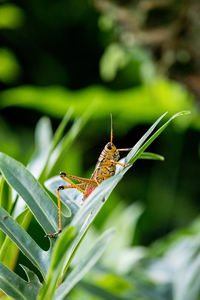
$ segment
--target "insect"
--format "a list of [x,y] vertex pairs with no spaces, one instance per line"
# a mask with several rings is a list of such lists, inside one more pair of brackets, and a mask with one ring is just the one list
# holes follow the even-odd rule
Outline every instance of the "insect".
[[[45,235],[48,237],[57,237],[62,231],[61,218],[60,195],[60,191],[66,189],[71,188],[75,188],[84,194],[83,199],[84,200],[88,199],[87,198],[98,185],[105,180],[109,178],[115,174],[116,170],[116,165],[119,165],[125,167],[129,166],[129,164],[124,165],[118,161],[120,157],[120,151],[130,151],[132,148],[121,149],[117,149],[113,142],[113,131],[112,114],[111,116],[111,133],[110,142],[107,143],[104,148],[100,155],[97,163],[93,173],[90,179],[80,177],[71,175],[64,172],[60,172],[60,177],[71,185],[64,186],[66,185],[61,185],[57,188],[58,208],[59,230],[55,233]],[[78,184],[74,183],[70,179],[80,182]]]

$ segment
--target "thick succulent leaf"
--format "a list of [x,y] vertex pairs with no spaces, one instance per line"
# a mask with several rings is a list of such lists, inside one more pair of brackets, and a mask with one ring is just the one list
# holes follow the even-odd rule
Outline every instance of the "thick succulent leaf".
[[61,285],[57,290],[53,299],[57,300],[61,300],[65,299],[65,297],[71,290],[84,276],[94,265],[100,257],[104,251],[107,245],[111,239],[113,235],[114,231],[112,230],[108,230],[97,240],[95,244],[90,250],[86,256],[82,258],[80,262],[74,268]]
[[37,299],[40,300],[47,299],[51,300],[53,296],[56,288],[56,286],[60,277],[61,276],[64,265],[65,259],[66,261],[67,252],[71,243],[74,238],[75,234],[75,231],[73,226],[69,226],[65,228],[65,229],[62,233],[58,238],[53,249],[53,252],[51,258],[51,263],[47,274],[46,281]]
[[149,152],[143,152],[139,158],[141,159],[156,160],[164,161],[164,157],[158,154],[153,153]]
[[42,250],[29,235],[26,231],[13,220],[4,209],[0,208],[0,227],[20,249],[40,271],[43,275],[46,273],[48,261],[49,253]]
[[[81,204],[82,204],[82,200],[83,196],[81,192],[76,189],[64,189],[66,190],[61,190],[60,193],[61,201],[67,206],[71,213],[68,215],[72,214],[73,217],[79,209]],[[69,185],[71,185],[66,182],[65,182],[58,176],[54,176],[45,182],[45,185],[48,190],[56,196],[56,189],[61,185]]]
[[11,185],[24,200],[27,204],[33,213],[40,224],[47,233],[54,233],[57,229],[58,216],[57,215],[57,208],[52,200],[33,176],[22,164],[2,153],[0,153],[0,169],[8,183]]
[[24,266],[23,268],[28,276],[29,282],[24,281],[23,279],[16,274],[0,263],[0,289],[1,289],[9,296],[13,297],[14,299],[21,300],[35,300],[35,298],[41,285],[39,282],[38,278],[31,272],[26,268]]

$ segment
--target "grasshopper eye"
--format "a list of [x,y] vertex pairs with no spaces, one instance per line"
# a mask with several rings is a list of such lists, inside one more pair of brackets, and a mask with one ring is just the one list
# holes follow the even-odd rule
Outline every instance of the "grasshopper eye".
[[114,150],[116,148],[113,143],[110,142],[106,144],[105,148],[109,151]]
[[112,148],[112,146],[110,142],[107,146],[107,149],[111,150]]

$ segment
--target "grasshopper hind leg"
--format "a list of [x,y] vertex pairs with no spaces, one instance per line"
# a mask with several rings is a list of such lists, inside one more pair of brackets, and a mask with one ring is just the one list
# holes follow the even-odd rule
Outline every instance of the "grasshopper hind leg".
[[[75,188],[84,194],[84,198],[85,196],[87,199],[88,193],[83,189],[85,189],[88,184],[89,184],[95,187],[97,186],[97,182],[92,179],[88,179],[67,174],[63,172],[60,172],[60,177],[64,180],[70,184],[71,185],[66,186],[62,185],[57,188],[58,209],[59,230],[57,232],[50,234],[45,235],[45,237],[55,238],[62,232],[61,215],[60,195],[60,190],[62,190],[70,188]],[[82,183],[77,184],[73,183],[69,178],[70,178]]]
[[46,234],[45,237],[55,238],[62,232],[61,215],[61,206],[60,202],[61,204],[60,195],[60,190],[68,189],[69,188],[77,188],[78,185],[79,189],[79,190],[83,188],[85,188],[86,184],[77,184],[76,187],[74,186],[64,186],[62,185],[58,187],[56,191],[57,191],[58,207],[58,214],[59,226],[59,230],[57,232],[50,234]]

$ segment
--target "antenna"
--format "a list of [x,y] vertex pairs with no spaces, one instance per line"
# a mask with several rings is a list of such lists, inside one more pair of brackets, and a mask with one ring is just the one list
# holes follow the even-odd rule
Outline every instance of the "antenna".
[[110,114],[111,120],[111,138],[110,142],[113,143],[113,125],[112,118],[112,114]]

